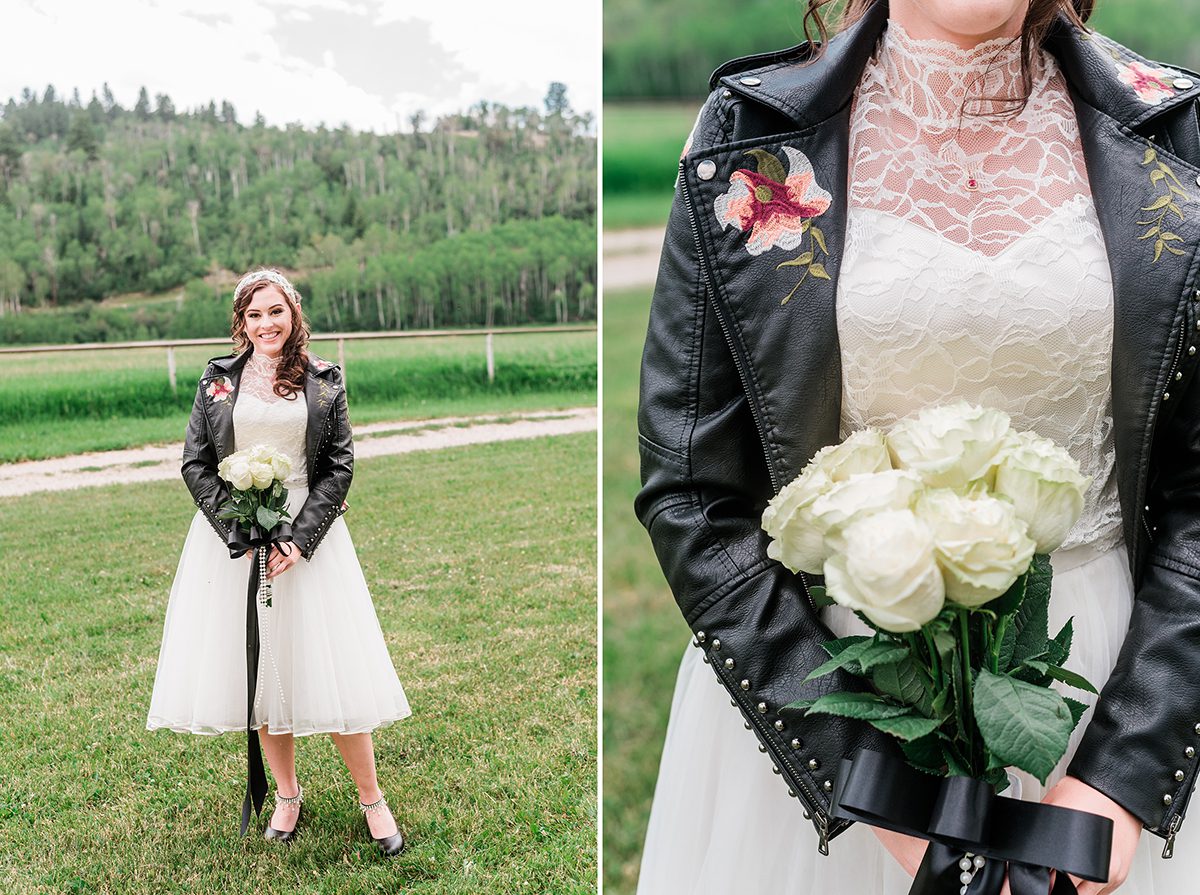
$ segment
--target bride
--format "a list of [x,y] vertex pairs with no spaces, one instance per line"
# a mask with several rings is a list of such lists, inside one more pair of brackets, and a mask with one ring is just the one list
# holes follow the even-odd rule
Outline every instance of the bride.
[[[679,670],[641,866],[639,895],[790,892],[877,895],[907,892],[926,842],[833,819],[826,812],[838,761],[862,744],[889,751],[881,736],[860,723],[789,715],[777,709],[800,696],[802,678],[826,657],[819,644],[866,628],[841,606],[813,611],[801,582],[766,557],[762,507],[821,448],[867,426],[884,428],[925,406],[961,399],[1006,411],[1017,429],[1032,429],[1066,447],[1093,480],[1081,518],[1053,559],[1050,631],[1075,616],[1072,668],[1105,689],[1082,719],[1047,787],[1017,771],[1009,794],[1103,814],[1115,822],[1109,884],[1075,881],[1079,892],[1155,895],[1189,891],[1200,873],[1200,839],[1180,824],[1194,783],[1200,735],[1194,607],[1200,588],[1191,538],[1200,411],[1193,376],[1200,290],[1189,262],[1200,242],[1200,142],[1196,122],[1197,76],[1145,60],[1085,26],[1091,0],[850,0],[842,31],[825,44],[735,61],[720,68],[686,147],[653,301],[643,364],[639,424],[643,485],[636,506],[695,639]],[[819,0],[810,0],[809,12],[824,33]]]
[[250,710],[251,768],[255,767],[258,734],[276,786],[276,807],[264,834],[268,840],[293,841],[302,812],[303,794],[295,767],[294,736],[330,733],[353,779],[371,836],[384,856],[397,855],[405,844],[377,782],[372,730],[410,715],[408,702],[390,659],[348,529],[341,515],[352,472],[353,448],[341,371],[307,351],[309,331],[301,310],[301,296],[283,274],[270,268],[246,273],[234,291],[232,334],[238,353],[212,359],[199,385],[184,447],[183,476],[198,507],[186,537],[169,599],[147,727],[211,735],[247,729],[246,590],[254,551],[231,560],[227,524],[217,514],[230,489],[217,475],[218,463],[232,452],[262,443],[288,455],[293,465],[286,481],[292,538],[271,547],[266,568],[274,592],[270,604],[256,606],[260,648]]

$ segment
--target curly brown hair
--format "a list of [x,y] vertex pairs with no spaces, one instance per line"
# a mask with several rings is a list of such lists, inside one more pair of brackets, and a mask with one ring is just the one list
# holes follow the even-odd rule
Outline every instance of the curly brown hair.
[[[1016,116],[1024,109],[1033,85],[1032,59],[1035,48],[1039,48],[1061,12],[1078,27],[1087,31],[1085,23],[1094,9],[1094,0],[1030,0],[1019,38],[1021,55],[1022,85],[1021,95],[1016,97],[980,97],[1009,107],[998,112],[986,113],[1000,117]],[[807,9],[803,21],[804,36],[818,46],[805,64],[810,64],[820,58],[824,51],[829,34],[829,29],[820,10],[836,0],[807,0]],[[847,0],[835,31],[843,30],[860,19],[879,0]]]
[[292,329],[281,350],[273,391],[281,397],[291,399],[303,389],[308,361],[307,347],[310,335],[310,330],[301,310],[301,295],[279,271],[269,268],[261,267],[247,272],[247,276],[260,271],[269,271],[283,280],[286,286],[281,288],[278,283],[268,279],[254,280],[235,293],[232,313],[231,332],[237,355],[253,349],[245,328],[245,312],[256,292],[267,286],[274,286],[280,291],[291,310]]

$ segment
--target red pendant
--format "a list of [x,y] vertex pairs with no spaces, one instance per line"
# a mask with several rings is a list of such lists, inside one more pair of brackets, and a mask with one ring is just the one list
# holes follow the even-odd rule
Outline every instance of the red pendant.
[[978,190],[978,181],[973,177],[968,178],[966,188],[970,191],[974,191]]

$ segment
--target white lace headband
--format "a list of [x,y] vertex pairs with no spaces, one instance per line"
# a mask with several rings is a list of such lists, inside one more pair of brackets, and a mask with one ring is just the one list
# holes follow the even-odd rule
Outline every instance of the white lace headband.
[[238,283],[234,292],[235,299],[242,293],[244,288],[254,283],[265,280],[281,287],[296,304],[301,304],[301,297],[292,284],[280,272],[270,269],[265,269],[251,272],[245,275]]

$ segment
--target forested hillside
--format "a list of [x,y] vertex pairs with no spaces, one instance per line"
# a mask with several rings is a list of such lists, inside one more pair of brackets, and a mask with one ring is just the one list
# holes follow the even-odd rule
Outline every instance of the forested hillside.
[[[275,264],[295,273],[315,329],[347,329],[519,323],[589,318],[595,315],[596,144],[589,116],[573,115],[560,85],[552,85],[544,111],[479,103],[467,112],[427,124],[414,115],[404,133],[378,134],[339,129],[240,125],[230,103],[177,113],[169,97],[143,91],[134,109],[123,109],[108,92],[84,105],[77,92],[66,102],[51,89],[9,100],[0,119],[0,342],[225,334],[230,279],[254,264]],[[126,293],[160,293],[177,290],[180,300],[127,308],[97,306],[98,300]]]

